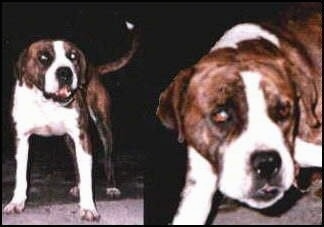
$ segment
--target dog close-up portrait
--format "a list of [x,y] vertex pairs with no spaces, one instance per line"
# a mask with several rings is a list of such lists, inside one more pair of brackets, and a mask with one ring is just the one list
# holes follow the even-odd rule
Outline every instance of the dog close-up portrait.
[[31,135],[50,136],[64,136],[65,141],[76,163],[75,167],[78,171],[76,186],[70,189],[70,193],[80,197],[80,212],[81,218],[90,221],[99,220],[100,216],[93,200],[92,169],[92,159],[93,151],[90,137],[89,120],[93,121],[102,142],[104,155],[104,169],[107,181],[106,193],[112,197],[118,197],[120,192],[116,185],[114,173],[114,166],[112,160],[112,137],[110,111],[110,96],[100,81],[100,76],[117,70],[125,66],[132,58],[138,46],[138,38],[133,24],[126,22],[127,27],[134,37],[130,48],[125,55],[114,61],[98,66],[91,65],[82,51],[70,41],[45,39],[34,42],[24,49],[19,56],[14,70],[16,79],[13,96],[12,109],[12,114],[16,137],[16,182],[12,200],[3,208],[6,214],[22,212],[25,207],[27,184],[27,170],[29,145],[28,140]]
[[211,208],[213,196],[216,190],[253,208],[262,209],[270,207],[282,198],[287,190],[293,185],[301,167],[322,167],[322,5],[316,4],[298,4],[281,13],[279,20],[262,23],[243,23],[235,25],[224,33],[205,56],[195,64],[180,71],[174,78],[170,85],[160,94],[157,115],[165,127],[176,130],[179,142],[184,142],[187,147],[188,157],[187,172],[182,197],[172,223],[177,224],[205,224]]

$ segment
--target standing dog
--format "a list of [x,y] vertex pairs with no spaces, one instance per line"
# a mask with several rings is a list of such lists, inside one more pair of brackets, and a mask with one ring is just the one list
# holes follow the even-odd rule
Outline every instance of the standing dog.
[[270,206],[283,197],[284,193],[293,183],[298,167],[322,166],[322,4],[317,5],[309,5],[292,8],[280,22],[263,24],[246,23],[236,25],[221,37],[207,55],[196,64],[180,72],[166,90],[161,94],[157,115],[166,127],[177,130],[179,141],[187,142],[189,163],[185,186],[182,195],[182,200],[172,224],[203,224],[208,216],[214,192],[218,189],[224,194],[247,204],[252,207],[262,209]]
[[[73,188],[70,192],[79,193],[80,198],[81,218],[90,221],[99,220],[100,216],[97,211],[93,200],[92,183],[92,153],[89,130],[89,119],[91,118],[95,124],[103,144],[105,155],[104,167],[108,182],[107,194],[115,195],[120,193],[116,187],[111,157],[112,149],[112,138],[110,125],[110,99],[104,87],[100,82],[99,76],[120,69],[128,63],[136,51],[138,44],[137,36],[135,33],[131,49],[122,57],[116,61],[95,67],[89,64],[81,50],[72,43],[65,40],[41,40],[32,44],[22,52],[16,65],[16,75],[17,79],[14,91],[12,114],[16,132],[16,184],[13,197],[9,204],[4,207],[4,213],[17,213],[22,212],[25,206],[27,183],[26,178],[29,146],[28,139],[32,134],[45,136],[64,135],[69,148],[75,156],[79,173],[79,182],[77,187]],[[133,25],[127,22],[128,28],[134,32]]]

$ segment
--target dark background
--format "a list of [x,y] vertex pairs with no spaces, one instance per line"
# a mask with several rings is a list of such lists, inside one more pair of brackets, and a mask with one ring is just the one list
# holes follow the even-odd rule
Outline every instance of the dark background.
[[[176,134],[163,128],[155,115],[159,94],[170,82],[179,70],[193,64],[210,49],[223,32],[236,23],[269,19],[289,3],[282,3],[172,3],[66,3],[42,3],[2,3],[2,161],[13,159],[14,151],[14,143],[10,120],[10,103],[14,79],[12,71],[13,65],[20,51],[33,41],[44,38],[65,38],[77,44],[85,53],[89,61],[95,64],[99,64],[117,58],[129,47],[130,40],[123,22],[125,18],[141,28],[141,46],[131,63],[117,72],[103,76],[102,80],[109,91],[112,99],[112,120],[113,124],[114,148],[117,161],[119,155],[132,156],[138,169],[145,177],[145,223],[158,224],[169,222],[176,208],[184,174],[185,164],[185,158],[184,145],[178,144],[176,140]],[[33,147],[48,151],[49,156],[53,163],[69,166],[68,159],[61,159],[65,152],[53,151],[53,147],[63,147],[60,139],[46,139],[32,138]],[[128,171],[127,166],[122,170]]]

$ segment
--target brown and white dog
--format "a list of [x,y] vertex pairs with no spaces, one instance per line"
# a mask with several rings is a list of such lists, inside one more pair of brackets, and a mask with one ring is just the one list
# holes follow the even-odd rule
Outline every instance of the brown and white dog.
[[92,153],[89,128],[89,119],[91,118],[95,124],[103,144],[105,154],[104,167],[108,182],[107,194],[114,196],[121,194],[116,187],[111,157],[112,147],[112,138],[110,126],[110,99],[104,87],[100,82],[100,75],[115,71],[126,65],[133,56],[138,45],[137,35],[133,25],[127,22],[127,28],[135,34],[130,50],[118,60],[96,67],[89,64],[82,51],[71,42],[64,40],[41,40],[33,43],[20,54],[16,67],[16,75],[17,79],[14,90],[12,114],[16,132],[16,184],[13,197],[9,204],[4,207],[4,213],[21,213],[25,206],[27,183],[26,178],[29,146],[28,139],[32,134],[44,136],[64,135],[69,148],[76,159],[79,175],[78,186],[71,189],[71,193],[79,193],[80,199],[81,218],[89,221],[99,220],[100,216],[97,211],[93,200],[92,183]]
[[286,190],[291,187],[298,172],[298,167],[322,166],[322,25],[321,4],[294,8],[278,23],[257,24],[251,23],[238,24],[226,32],[211,49],[209,53],[200,59],[198,63],[180,72],[166,90],[161,94],[157,115],[166,127],[177,130],[179,141],[185,141],[188,147],[188,171],[180,205],[172,224],[203,224],[208,216],[214,192],[218,189],[224,194],[258,209],[269,207],[282,198]]

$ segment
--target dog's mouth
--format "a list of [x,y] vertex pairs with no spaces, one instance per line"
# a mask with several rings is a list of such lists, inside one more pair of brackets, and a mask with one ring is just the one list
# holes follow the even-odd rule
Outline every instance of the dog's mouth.
[[68,98],[72,93],[71,89],[70,87],[65,85],[66,86],[64,86],[54,93],[55,95],[56,96],[65,99],[63,98]]
[[270,184],[265,184],[264,186],[256,190],[255,191],[252,196],[253,199],[260,201],[269,201],[277,197],[281,191],[280,187],[276,186],[268,185]]
[[258,209],[264,209],[269,207],[276,203],[284,194],[284,190],[281,186],[268,184],[267,183],[263,185],[263,186],[253,190],[249,194],[246,198],[242,199],[239,200],[249,205],[251,207]]
[[52,99],[54,101],[64,103],[70,101],[73,97],[74,92],[71,88],[70,86],[64,85],[55,92],[53,93],[44,92],[44,94],[45,98],[50,99]]

